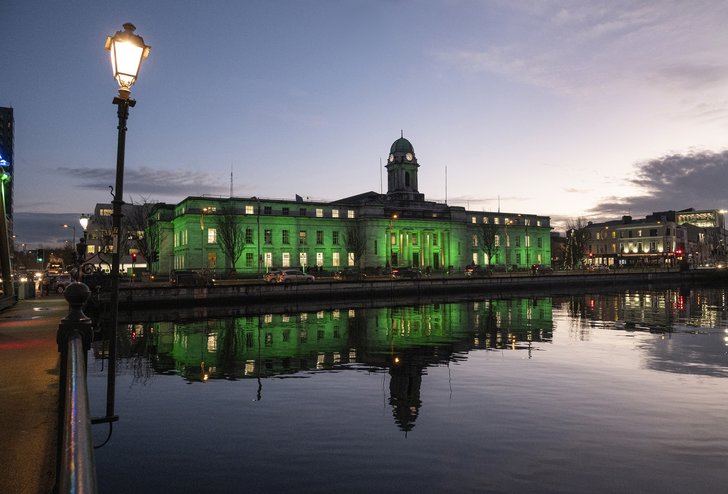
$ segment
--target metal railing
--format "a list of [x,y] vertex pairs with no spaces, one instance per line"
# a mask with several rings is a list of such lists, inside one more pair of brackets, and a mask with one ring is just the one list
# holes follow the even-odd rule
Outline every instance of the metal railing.
[[90,293],[89,287],[81,283],[72,283],[64,290],[64,295],[70,306],[68,315],[60,322],[57,334],[58,349],[61,354],[60,363],[60,390],[58,417],[58,439],[56,477],[57,494],[74,493],[84,493],[95,494],[97,490],[87,384],[87,357],[92,337],[92,321],[83,313],[82,308]]

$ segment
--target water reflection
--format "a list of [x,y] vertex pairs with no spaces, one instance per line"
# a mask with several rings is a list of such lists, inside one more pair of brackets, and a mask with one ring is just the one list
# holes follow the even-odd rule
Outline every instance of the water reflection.
[[[457,491],[462,492],[722,492],[728,479],[724,464],[728,433],[714,426],[724,419],[728,375],[725,290],[671,289],[497,300],[484,298],[448,304],[428,303],[397,307],[312,310],[294,314],[266,307],[262,313],[182,321],[156,314],[154,321],[140,320],[123,328],[117,392],[120,417],[113,439],[96,453],[100,487],[105,492],[197,492],[203,484],[205,492],[296,492],[300,491],[405,492]],[[104,346],[95,342],[96,360],[90,360],[92,403],[101,403]]]
[[[309,372],[354,369],[389,373],[389,401],[395,421],[402,431],[411,431],[421,408],[420,391],[426,368],[465,358],[468,352],[475,349],[494,350],[526,350],[530,358],[533,342],[550,342],[552,335],[552,312],[551,299],[533,299],[482,300],[459,304],[431,304],[403,307],[336,310],[294,314],[269,314],[197,321],[140,323],[128,325],[119,346],[126,368],[143,384],[153,374],[178,374],[190,383],[219,379],[259,379],[256,400],[264,399],[263,379],[304,376]],[[96,343],[97,356],[102,356],[102,345]]]

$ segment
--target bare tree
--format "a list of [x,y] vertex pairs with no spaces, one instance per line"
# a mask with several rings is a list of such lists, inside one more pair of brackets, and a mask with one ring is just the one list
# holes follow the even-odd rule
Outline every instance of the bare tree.
[[349,225],[346,232],[345,243],[347,251],[354,254],[355,261],[358,266],[362,268],[361,263],[366,252],[366,237],[362,223],[357,222]]
[[586,248],[588,240],[587,223],[584,218],[580,217],[579,218],[567,220],[566,225],[566,235],[567,239],[565,253],[565,266],[575,270],[581,263],[586,252]]
[[138,203],[132,202],[123,209],[124,213],[123,223],[128,233],[120,238],[131,239],[136,245],[136,247],[148,263],[155,261],[158,253],[160,238],[160,232],[152,218],[152,213],[157,203],[146,198],[142,197]]
[[239,215],[232,204],[228,204],[221,208],[221,210],[216,214],[217,234],[221,247],[225,255],[229,273],[235,273],[236,269],[236,264],[243,252],[245,238]]
[[492,263],[493,256],[498,255],[499,247],[496,242],[497,236],[497,225],[490,223],[481,223],[480,225],[479,238],[482,249],[485,253],[488,260],[488,264]]

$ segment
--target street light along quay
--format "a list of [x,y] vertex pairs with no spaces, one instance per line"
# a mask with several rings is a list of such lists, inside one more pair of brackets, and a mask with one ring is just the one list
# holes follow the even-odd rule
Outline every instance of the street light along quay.
[[115,420],[114,413],[116,338],[118,316],[120,252],[120,239],[123,198],[123,185],[126,124],[130,107],[135,107],[136,101],[130,98],[131,89],[137,78],[143,60],[148,57],[151,47],[144,44],[143,38],[135,34],[135,25],[126,22],[123,26],[124,31],[118,31],[112,36],[107,37],[105,47],[110,52],[113,75],[119,86],[119,95],[112,100],[118,108],[118,134],[116,179],[113,197],[112,224],[112,238],[113,244],[111,278],[111,320],[109,334],[107,397],[106,420]]

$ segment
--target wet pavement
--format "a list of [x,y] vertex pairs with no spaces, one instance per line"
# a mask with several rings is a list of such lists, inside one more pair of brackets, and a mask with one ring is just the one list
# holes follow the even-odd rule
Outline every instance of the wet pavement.
[[0,493],[50,493],[53,488],[55,473],[59,360],[56,342],[56,333],[59,322],[68,312],[68,304],[62,296],[54,295],[41,298],[21,300],[13,307],[0,312]]

